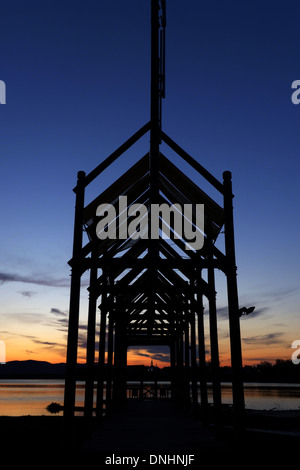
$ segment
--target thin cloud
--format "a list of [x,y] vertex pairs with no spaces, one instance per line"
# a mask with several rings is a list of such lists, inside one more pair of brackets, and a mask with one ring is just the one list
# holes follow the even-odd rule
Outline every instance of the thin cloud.
[[276,343],[277,344],[282,342],[282,341],[281,337],[285,334],[281,332],[275,332],[277,333],[272,333],[264,335],[260,335],[249,337],[243,338],[243,342],[247,344],[256,344],[254,345],[260,344],[267,345]]
[[41,345],[53,347],[58,345],[58,343],[54,342],[43,341],[41,340],[35,339],[31,340],[36,344],[41,344]]
[[154,360],[154,361],[158,361],[168,363],[170,362],[169,349],[168,347],[161,347],[157,346],[157,347],[146,348],[141,346],[141,348],[136,347],[134,348],[130,348],[130,352],[137,356],[150,358]]
[[58,308],[50,308],[50,313],[54,315],[48,323],[49,326],[53,327],[58,331],[66,333],[66,332],[68,328],[68,312],[62,310]]
[[18,293],[25,297],[30,298],[37,294],[36,292],[32,291],[19,291]]
[[67,312],[65,311],[63,311],[57,308],[51,308],[50,313],[52,313],[56,315],[63,316],[67,316]]
[[[53,325],[56,329],[56,330],[61,332],[66,333],[68,329],[69,318],[68,317],[68,312],[62,310],[58,308],[51,308],[50,313],[54,314],[56,316],[51,320],[50,324],[53,328]],[[88,325],[84,324],[79,324],[78,328],[79,334],[78,339],[78,343],[79,347],[85,347],[86,345],[86,338],[88,327]]]
[[276,287],[273,289],[262,291],[257,291],[250,296],[250,294],[243,296],[243,301],[246,305],[251,301],[251,305],[264,304],[270,304],[279,303],[284,300],[294,295],[299,290],[299,286],[292,286],[290,287],[284,287],[280,288]]
[[59,331],[66,332],[68,327],[68,318],[59,318],[55,321],[57,321],[57,330]]
[[16,324],[38,324],[44,321],[46,317],[45,318],[45,314],[38,313],[18,312],[9,312],[11,313],[1,314],[0,313],[0,317],[2,317],[10,321],[10,322],[15,321]]
[[37,339],[32,340],[33,343],[37,345],[38,351],[35,353],[38,354],[40,349],[47,350],[51,351],[52,353],[54,352],[61,356],[65,358],[66,350],[66,344],[63,344],[58,342],[44,341],[41,339],[35,338]]
[[36,337],[32,335],[26,335],[13,332],[4,330],[0,331],[1,336],[4,336],[21,337],[29,339],[35,339]]
[[0,272],[0,284],[2,285],[7,282],[17,282],[26,283],[45,286],[54,287],[69,287],[70,283],[69,279],[64,278],[58,279],[48,278],[44,275],[34,276],[24,276],[19,274],[15,274]]

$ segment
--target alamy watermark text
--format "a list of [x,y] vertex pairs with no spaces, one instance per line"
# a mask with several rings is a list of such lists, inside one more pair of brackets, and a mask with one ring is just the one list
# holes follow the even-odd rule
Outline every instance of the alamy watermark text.
[[291,347],[297,350],[293,352],[292,356],[292,360],[293,364],[297,365],[300,364],[300,340],[294,340]]
[[4,341],[0,340],[0,364],[6,364],[6,346]]
[[6,85],[4,81],[0,80],[0,104],[6,104]]
[[204,241],[204,204],[185,204],[182,206],[178,203],[170,205],[165,203],[159,204],[151,204],[149,209],[143,204],[133,204],[128,207],[127,200],[127,196],[120,196],[116,205],[108,204],[100,204],[97,209],[96,216],[100,219],[96,227],[96,233],[98,238],[102,240],[107,239],[115,239],[126,240],[128,237],[132,239],[160,239],[158,238],[171,239],[171,233],[174,239],[180,239],[184,241],[186,250],[199,250],[203,247]]

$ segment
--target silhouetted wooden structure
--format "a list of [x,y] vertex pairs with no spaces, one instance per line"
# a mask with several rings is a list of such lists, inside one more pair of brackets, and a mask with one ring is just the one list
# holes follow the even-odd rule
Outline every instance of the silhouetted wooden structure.
[[[119,405],[126,399],[126,371],[128,346],[167,345],[170,349],[170,358],[172,374],[171,389],[172,398],[184,406],[190,399],[195,410],[200,406],[204,419],[208,408],[203,298],[207,297],[209,305],[209,325],[214,407],[216,423],[220,424],[221,406],[221,391],[219,375],[219,361],[215,274],[216,269],[223,272],[227,280],[228,307],[232,370],[233,402],[237,428],[242,426],[244,406],[239,308],[236,272],[231,172],[223,172],[223,182],[217,179],[161,130],[161,103],[164,96],[164,63],[165,1],[152,0],[151,55],[151,120],[87,175],[80,170],[75,190],[76,198],[73,255],[69,263],[72,269],[71,280],[64,414],[67,419],[74,417],[77,375],[76,371],[81,297],[81,277],[89,270],[89,299],[87,329],[86,360],[87,370],[84,411],[86,417],[102,417],[105,400],[106,410]],[[110,204],[117,208],[119,195],[127,196],[128,208],[134,204],[143,204],[149,208],[153,204],[205,204],[204,246],[201,250],[185,250],[184,239],[148,239],[131,237],[100,240],[95,232],[99,217],[95,216],[99,204]],[[149,131],[151,149],[118,179],[87,205],[85,203],[85,190],[99,175]],[[215,190],[223,202],[218,204],[160,151],[161,142],[198,173],[200,178]],[[215,243],[222,227],[225,233],[224,252],[217,248]],[[197,377],[200,377],[200,403],[198,403]],[[100,311],[100,328],[98,328],[97,306]],[[99,352],[95,351],[99,334]],[[89,238],[84,245],[84,231]],[[191,397],[189,391],[189,379],[191,378]],[[106,392],[104,397],[104,379]]]

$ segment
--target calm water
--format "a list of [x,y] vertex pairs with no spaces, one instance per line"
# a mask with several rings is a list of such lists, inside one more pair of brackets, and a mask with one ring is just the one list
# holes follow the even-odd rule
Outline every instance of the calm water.
[[[0,416],[43,415],[51,414],[46,410],[46,406],[53,402],[63,404],[64,388],[64,380],[0,380]],[[280,410],[300,409],[300,384],[296,385],[292,384],[245,384],[245,394],[246,408],[270,410],[275,408]],[[231,385],[222,384],[222,403],[227,404],[232,403]],[[82,406],[84,398],[84,383],[77,383],[76,401],[78,406]],[[212,402],[211,389],[209,395],[209,401]]]

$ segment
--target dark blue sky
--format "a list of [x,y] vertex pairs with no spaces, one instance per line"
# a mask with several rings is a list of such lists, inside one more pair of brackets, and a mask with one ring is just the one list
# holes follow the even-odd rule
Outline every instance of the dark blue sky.
[[[16,323],[23,311],[34,325],[33,316],[43,328],[53,308],[67,311],[69,270],[66,262],[71,257],[74,209],[74,188],[78,170],[90,171],[150,118],[150,0],[78,1],[11,1],[1,3],[1,25],[0,38],[1,56],[0,79],[6,82],[8,104],[0,106],[1,210],[0,254],[2,278],[1,322],[9,340],[13,331],[18,334]],[[287,357],[292,341],[300,337],[299,308],[300,249],[299,191],[300,107],[291,103],[291,83],[300,78],[300,4],[296,1],[231,1],[167,0],[166,98],[163,105],[163,130],[220,180],[225,169],[233,173],[237,258],[241,302],[256,305],[261,314],[246,322],[243,333],[251,358],[251,344],[263,348],[259,341],[264,338],[266,358],[270,358],[270,345],[284,349]],[[101,191],[149,148],[146,136],[133,151],[122,157],[92,189],[90,197]],[[183,169],[194,179],[195,174],[183,165]],[[221,294],[221,308],[225,302]]]

